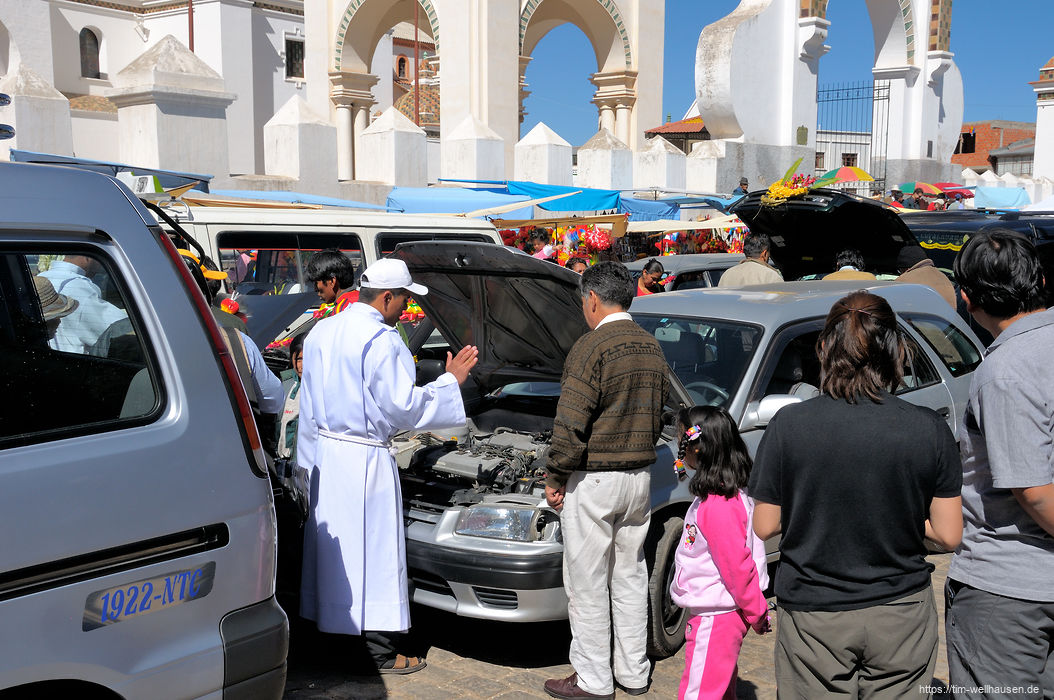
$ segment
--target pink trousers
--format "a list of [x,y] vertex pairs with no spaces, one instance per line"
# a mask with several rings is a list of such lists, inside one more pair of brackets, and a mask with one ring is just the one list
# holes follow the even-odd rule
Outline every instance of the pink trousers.
[[712,616],[696,616],[689,619],[686,629],[686,663],[678,694],[678,700],[715,700],[719,699],[736,700],[737,661],[748,626],[738,611]]

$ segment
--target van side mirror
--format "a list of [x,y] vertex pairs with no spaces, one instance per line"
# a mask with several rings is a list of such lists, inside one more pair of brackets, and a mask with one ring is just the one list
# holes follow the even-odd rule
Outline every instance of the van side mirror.
[[741,431],[766,427],[777,412],[786,406],[801,402],[801,397],[788,394],[773,394],[764,397],[759,401],[750,402],[747,406],[740,424]]
[[416,369],[416,385],[420,387],[432,382],[437,379],[446,372],[446,366],[444,361],[432,359],[422,359],[417,362]]

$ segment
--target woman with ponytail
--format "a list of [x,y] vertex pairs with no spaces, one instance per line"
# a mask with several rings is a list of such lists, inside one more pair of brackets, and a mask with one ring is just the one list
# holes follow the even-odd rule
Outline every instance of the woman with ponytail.
[[748,491],[757,502],[753,517],[754,532],[764,540],[782,533],[775,591],[778,601],[775,670],[781,697],[863,697],[898,698],[928,694],[938,649],[937,623],[924,538],[954,550],[962,534],[961,490],[962,474],[957,444],[945,420],[931,409],[910,404],[891,394],[901,383],[907,348],[888,301],[860,290],[840,299],[830,310],[816,345],[821,364],[821,396],[783,408],[770,422],[759,445]]

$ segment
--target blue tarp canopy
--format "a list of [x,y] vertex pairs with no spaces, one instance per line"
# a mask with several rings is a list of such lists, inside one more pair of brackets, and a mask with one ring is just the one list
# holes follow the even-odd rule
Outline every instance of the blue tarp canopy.
[[489,180],[447,180],[487,186],[485,190],[475,190],[497,193],[507,192],[511,195],[523,195],[533,200],[573,192],[579,193],[537,205],[544,210],[558,212],[603,212],[612,211],[629,214],[630,221],[644,221],[679,217],[679,209],[676,204],[662,201],[642,200],[622,196],[619,191],[579,187],[548,185],[519,181]]
[[663,201],[678,205],[681,208],[700,208],[709,207],[717,210],[723,213],[728,213],[728,208],[737,201],[744,195],[736,195],[729,197],[722,197],[715,195],[689,195],[681,197],[667,197]]
[[229,197],[314,205],[330,206],[385,211],[387,207],[350,200],[288,191],[222,190],[213,190],[211,194],[220,197]]
[[[396,187],[389,194],[387,201],[387,211],[392,212],[417,213],[463,213],[527,201],[530,197],[519,195],[504,194],[486,190],[478,190],[456,187],[426,187],[422,188]],[[504,218],[530,219],[534,217],[531,206],[500,214]]]
[[665,219],[678,219],[680,215],[679,206],[675,203],[663,200],[655,200],[639,199],[621,196],[619,212],[629,214],[629,221],[653,221]]
[[1031,200],[1024,188],[1017,187],[1013,188],[1001,187],[977,187],[975,191],[975,198],[974,203],[976,208],[1009,209],[1020,209],[1030,204]]
[[169,189],[195,183],[195,189],[208,193],[208,184],[213,175],[146,168],[107,161],[102,161],[15,149],[10,149],[10,161],[31,163],[64,165],[92,171],[114,176],[121,172],[130,172],[136,175],[149,175],[156,176],[162,188]]

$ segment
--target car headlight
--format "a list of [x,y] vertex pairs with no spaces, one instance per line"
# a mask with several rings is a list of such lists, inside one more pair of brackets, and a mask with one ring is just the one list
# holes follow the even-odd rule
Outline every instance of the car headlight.
[[526,542],[536,540],[539,534],[535,519],[539,511],[535,508],[499,504],[471,505],[459,515],[455,529],[455,534]]

